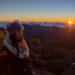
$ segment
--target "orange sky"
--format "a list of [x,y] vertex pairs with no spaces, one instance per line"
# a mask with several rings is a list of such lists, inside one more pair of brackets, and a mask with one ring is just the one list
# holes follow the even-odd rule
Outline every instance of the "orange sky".
[[66,18],[50,18],[44,17],[32,18],[33,17],[25,18],[16,18],[12,17],[10,18],[0,18],[0,22],[11,22],[15,20],[19,20],[21,22],[55,22],[68,23],[69,20],[72,20],[75,25],[75,20],[74,19]]

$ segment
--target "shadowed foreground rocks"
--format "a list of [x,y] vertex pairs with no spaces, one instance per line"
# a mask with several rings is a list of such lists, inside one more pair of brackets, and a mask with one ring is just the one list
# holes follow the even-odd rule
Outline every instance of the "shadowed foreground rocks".
[[[31,59],[32,59],[33,65],[35,69],[36,70],[41,73],[41,75],[43,74],[43,75],[48,75],[49,74],[50,75],[51,73],[56,75],[65,75],[63,72],[66,71],[67,69],[69,69],[69,68],[71,69],[72,66],[72,56],[71,53],[66,51],[67,51],[60,48],[55,48],[49,51],[49,50],[48,51],[46,50],[44,51],[44,50],[42,52],[40,51],[40,53],[34,53],[33,51],[31,55]],[[37,70],[37,69],[39,69]],[[44,73],[44,72],[46,72]],[[65,72],[65,73],[67,73]],[[39,71],[38,70],[39,70]],[[66,75],[67,75],[67,74]]]

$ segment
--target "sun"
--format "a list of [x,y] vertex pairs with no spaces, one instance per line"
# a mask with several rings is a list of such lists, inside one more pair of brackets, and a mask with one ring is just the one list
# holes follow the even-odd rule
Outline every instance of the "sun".
[[69,22],[68,20],[68,24],[72,25],[71,24],[73,23],[71,19]]

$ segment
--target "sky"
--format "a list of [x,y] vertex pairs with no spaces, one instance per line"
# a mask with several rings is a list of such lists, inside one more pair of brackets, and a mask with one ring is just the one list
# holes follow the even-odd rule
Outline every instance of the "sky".
[[72,20],[75,24],[75,0],[0,0],[0,21],[12,21],[17,19],[18,20],[25,22],[34,22],[32,21],[37,22],[67,22],[68,20]]

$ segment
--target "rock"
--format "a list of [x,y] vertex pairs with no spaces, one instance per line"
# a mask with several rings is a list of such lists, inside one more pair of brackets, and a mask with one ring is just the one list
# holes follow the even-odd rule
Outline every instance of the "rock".
[[56,75],[50,72],[45,71],[47,70],[40,71],[42,70],[36,70],[36,75]]

